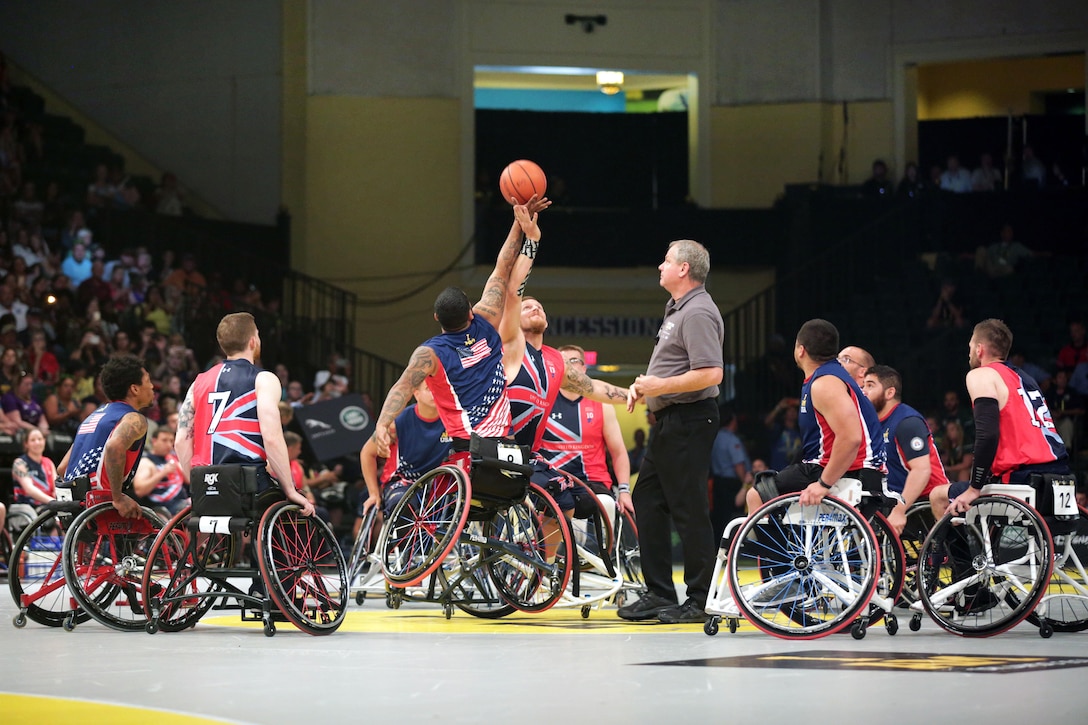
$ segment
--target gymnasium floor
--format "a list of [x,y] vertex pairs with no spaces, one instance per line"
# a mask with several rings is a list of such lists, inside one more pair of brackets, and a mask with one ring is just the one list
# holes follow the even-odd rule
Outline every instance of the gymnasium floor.
[[352,609],[339,633],[313,638],[282,622],[275,637],[266,639],[258,625],[242,624],[234,611],[207,617],[193,630],[175,634],[119,633],[89,621],[71,633],[30,623],[20,631],[10,624],[16,608],[6,590],[0,597],[0,723],[184,723],[217,722],[280,723],[350,721],[549,723],[668,723],[704,716],[744,723],[808,722],[817,713],[824,722],[981,722],[972,716],[984,714],[995,722],[1085,723],[1088,719],[1088,634],[1058,634],[1045,641],[1029,623],[991,639],[964,639],[945,633],[926,619],[918,633],[904,626],[894,638],[877,626],[861,642],[840,634],[809,642],[786,642],[745,627],[708,638],[699,626],[630,624],[616,618],[613,609],[597,610],[585,621],[574,608],[486,621],[458,612],[447,622],[436,605],[410,604],[395,612],[374,599]]

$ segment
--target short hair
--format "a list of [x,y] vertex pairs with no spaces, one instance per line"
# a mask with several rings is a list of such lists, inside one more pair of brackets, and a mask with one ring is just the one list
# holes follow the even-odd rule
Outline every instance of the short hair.
[[217,327],[216,334],[217,340],[225,355],[230,356],[238,354],[244,351],[249,341],[257,332],[257,326],[253,315],[247,312],[229,313],[223,317]]
[[459,288],[451,286],[442,291],[437,297],[434,304],[434,312],[443,330],[450,331],[460,330],[468,324],[471,305],[465,292]]
[[989,348],[991,354],[999,359],[1004,360],[1011,349],[1013,341],[1013,334],[1007,325],[999,319],[991,318],[976,324],[973,332],[975,336],[985,342]]
[[866,370],[865,375],[871,375],[877,378],[885,389],[894,387],[895,391],[894,399],[898,401],[902,401],[902,379],[900,373],[893,368],[887,365],[873,365]]
[[287,447],[290,447],[302,443],[302,437],[297,433],[293,431],[284,431],[284,440]]
[[807,354],[813,361],[822,363],[836,358],[839,350],[839,334],[836,328],[831,322],[817,318],[808,321],[802,325],[797,335],[797,343],[804,346]]
[[567,344],[569,345],[564,345],[558,348],[559,352],[571,351],[575,352],[583,358],[584,361],[585,355],[585,349],[577,345],[571,344]]
[[128,394],[129,388],[134,385],[141,385],[146,371],[142,360],[133,355],[122,355],[124,356],[111,357],[103,367],[100,375],[103,390],[109,401],[122,401]]
[[689,274],[692,280],[699,283],[705,283],[710,269],[710,258],[708,250],[701,244],[693,240],[676,240],[670,243],[669,249],[675,249],[675,255],[677,263],[687,263],[689,267]]
[[172,436],[177,435],[174,429],[166,425],[160,425],[155,432],[153,437],[157,437],[161,435],[168,434]]

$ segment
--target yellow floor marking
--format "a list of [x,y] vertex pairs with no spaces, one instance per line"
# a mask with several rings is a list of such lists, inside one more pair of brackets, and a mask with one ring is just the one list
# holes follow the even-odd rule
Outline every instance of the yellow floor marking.
[[33,723],[37,725],[67,725],[77,722],[83,724],[140,725],[153,721],[158,725],[218,725],[233,721],[155,709],[74,699],[0,693],[0,712],[5,722],[18,723]]

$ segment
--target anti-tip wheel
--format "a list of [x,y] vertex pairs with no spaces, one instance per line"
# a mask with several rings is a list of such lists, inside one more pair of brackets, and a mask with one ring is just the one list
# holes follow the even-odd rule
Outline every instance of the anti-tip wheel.
[[453,612],[453,605],[449,603],[443,604],[443,612],[446,619],[449,620],[452,618]]
[[591,609],[589,605],[583,605],[581,608],[581,616],[584,620],[589,618]]
[[159,631],[159,627],[158,623],[156,619],[149,619],[146,623],[144,628],[146,633],[150,635],[154,635]]
[[884,625],[886,630],[889,635],[894,636],[898,631],[899,627],[897,617],[893,614],[889,613],[885,616]]
[[865,625],[859,621],[854,623],[851,627],[850,632],[852,637],[856,640],[864,639],[867,631]]
[[1043,620],[1039,626],[1039,633],[1042,638],[1047,639],[1051,638],[1056,630],[1054,628],[1049,621]]
[[365,602],[367,592],[361,591],[355,594],[355,600],[356,604],[361,606]]
[[738,628],[738,623],[739,625],[738,619],[734,618],[730,618],[728,621],[728,627],[731,634],[735,634]]
[[720,618],[717,616],[712,616],[707,619],[704,625],[704,631],[706,635],[713,636],[717,634],[719,630],[719,622]]
[[921,615],[916,613],[912,617],[909,623],[909,629],[914,632],[920,631],[921,625]]
[[13,619],[13,625],[17,628],[25,628],[27,621],[27,617],[24,611],[20,611]]
[[270,620],[264,620],[263,630],[266,637],[273,637],[276,633],[276,628],[274,623]]

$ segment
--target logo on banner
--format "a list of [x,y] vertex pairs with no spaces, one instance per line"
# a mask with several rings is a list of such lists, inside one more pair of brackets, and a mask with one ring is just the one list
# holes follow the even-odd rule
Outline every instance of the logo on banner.
[[343,409],[340,413],[339,418],[340,422],[347,430],[356,431],[360,431],[364,429],[369,425],[370,421],[368,413],[362,408],[357,406],[350,406]]
[[328,430],[332,430],[332,426],[322,421],[313,418],[305,420],[305,425],[309,428],[323,431]]

